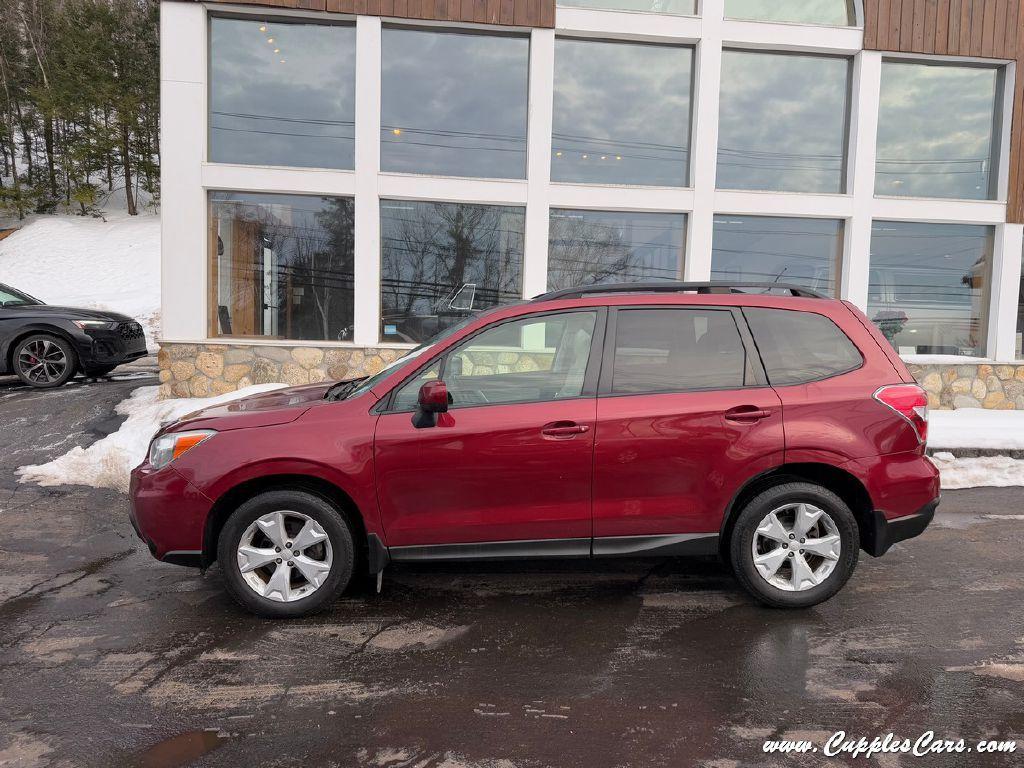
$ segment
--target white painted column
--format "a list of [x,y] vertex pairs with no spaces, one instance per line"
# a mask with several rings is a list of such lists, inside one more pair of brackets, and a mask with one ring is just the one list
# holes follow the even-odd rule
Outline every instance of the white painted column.
[[1024,224],[1003,224],[996,227],[993,252],[992,274],[987,333],[986,356],[999,361],[1012,361],[1016,354],[1016,328],[1022,264],[1022,252],[1024,248]]
[[206,92],[207,68],[207,26],[205,8],[197,3],[163,2],[160,14],[160,87],[161,122],[160,133],[161,174],[161,340],[201,340],[207,337],[208,320],[207,284],[209,280],[206,197],[202,184],[201,171],[206,152],[207,122]]
[[722,32],[724,13],[724,0],[702,0],[702,37],[696,49],[696,62],[693,125],[690,140],[690,172],[694,193],[693,209],[687,220],[687,248],[684,260],[683,279],[690,281],[706,281],[710,279],[717,158],[722,47]]
[[547,285],[549,223],[549,190],[552,138],[554,50],[555,44],[554,29],[534,29],[531,34],[529,73],[528,140],[527,155],[527,197],[525,231],[525,250],[523,270],[523,298],[530,298],[546,291]]
[[356,22],[356,87],[355,142],[354,299],[354,343],[370,347],[380,342],[380,266],[381,262],[378,178],[380,162],[381,50],[381,21],[379,17],[358,16]]
[[868,291],[872,216],[874,198],[877,129],[881,75],[882,56],[880,52],[864,51],[855,56],[852,83],[852,95],[848,157],[847,165],[848,189],[853,195],[853,215],[846,223],[843,255],[839,280],[839,297],[850,301],[862,310],[866,309]]

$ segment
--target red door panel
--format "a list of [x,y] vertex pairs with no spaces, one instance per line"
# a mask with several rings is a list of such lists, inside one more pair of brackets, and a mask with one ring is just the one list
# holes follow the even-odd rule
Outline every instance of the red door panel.
[[780,400],[772,389],[766,387],[734,390],[599,397],[595,446],[594,537],[691,533],[718,533],[726,504],[748,478],[782,462],[784,447],[783,419]]
[[591,492],[596,405],[594,397],[562,401],[455,408],[440,416],[436,427],[416,429],[408,413],[383,414],[378,419],[375,438],[375,461],[381,517],[389,546],[397,546],[591,537]]

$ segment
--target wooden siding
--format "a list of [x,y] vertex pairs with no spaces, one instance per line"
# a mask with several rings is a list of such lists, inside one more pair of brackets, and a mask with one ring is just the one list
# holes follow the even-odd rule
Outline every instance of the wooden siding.
[[865,25],[864,48],[871,50],[1015,60],[1017,74],[1012,105],[1003,105],[1007,109],[1012,108],[1012,123],[1007,221],[1024,224],[1024,0],[864,0]]
[[[429,20],[544,28],[553,28],[555,21],[555,0],[240,0],[241,4],[304,10],[377,16],[415,20]],[[231,2],[231,0],[212,0],[216,2]]]

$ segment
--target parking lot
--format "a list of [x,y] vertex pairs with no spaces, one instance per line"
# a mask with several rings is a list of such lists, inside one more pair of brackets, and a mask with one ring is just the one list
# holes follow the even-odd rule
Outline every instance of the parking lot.
[[391,567],[379,596],[366,585],[320,616],[288,623],[259,620],[240,611],[223,593],[216,567],[206,574],[155,562],[131,531],[124,495],[80,486],[47,488],[17,484],[15,468],[47,460],[118,429],[114,406],[137,386],[155,384],[155,376],[142,373],[40,393],[0,380],[0,765],[245,765],[430,766],[434,767],[822,765],[823,754],[765,755],[765,739],[808,739],[820,745],[836,730],[870,738],[892,732],[911,739],[930,729],[943,739],[1018,739],[1016,755],[879,756],[877,765],[1019,765],[1024,739],[1024,488],[947,491],[935,523],[921,538],[899,545],[880,561],[863,555],[856,574],[840,596],[813,610],[783,613],[751,603],[717,561],[667,561]]

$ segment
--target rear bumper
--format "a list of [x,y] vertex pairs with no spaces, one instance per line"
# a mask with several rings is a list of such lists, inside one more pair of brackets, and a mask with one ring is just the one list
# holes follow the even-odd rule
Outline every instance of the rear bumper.
[[144,464],[132,471],[130,490],[131,507],[129,517],[134,530],[156,559],[170,563],[198,567],[203,565],[203,544],[206,520],[213,503],[170,466],[156,472]]
[[894,519],[887,519],[883,513],[877,510],[873,511],[871,521],[866,530],[862,531],[862,546],[871,556],[878,557],[884,554],[894,544],[920,535],[932,521],[940,499],[935,498],[915,513]]

